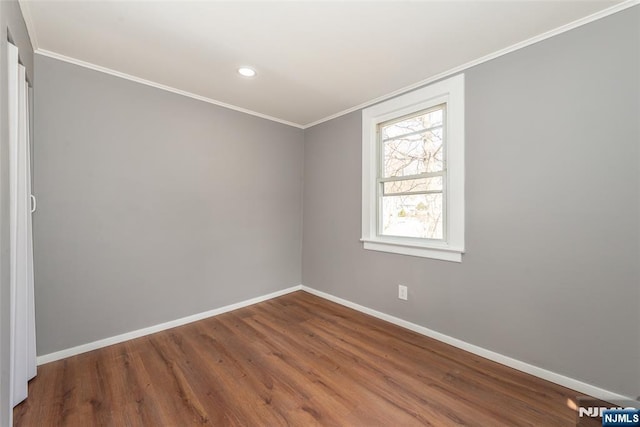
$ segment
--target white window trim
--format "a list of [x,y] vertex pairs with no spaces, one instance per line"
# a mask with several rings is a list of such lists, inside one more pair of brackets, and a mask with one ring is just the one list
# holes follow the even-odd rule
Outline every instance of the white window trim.
[[[362,154],[362,241],[365,249],[457,262],[461,262],[464,251],[464,207],[464,73],[375,105],[362,111],[362,133],[363,137]],[[446,135],[447,139],[445,146],[447,163],[446,184],[447,193],[445,210],[447,217],[445,221],[445,241],[416,238],[380,236],[377,230],[377,187],[378,157],[377,124],[429,108],[443,102],[447,103]]]

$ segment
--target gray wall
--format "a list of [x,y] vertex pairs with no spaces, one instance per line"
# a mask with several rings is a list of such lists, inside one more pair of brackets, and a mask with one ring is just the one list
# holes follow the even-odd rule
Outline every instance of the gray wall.
[[[303,235],[303,284],[399,317],[462,340],[627,396],[640,396],[640,210],[639,145],[640,7],[635,7],[475,67],[466,72],[466,253],[461,264],[363,250],[359,241],[361,218],[361,112],[355,112],[308,129],[305,133],[305,176]],[[409,285],[409,301],[397,300],[397,284]]]
[[9,384],[10,362],[9,358],[10,334],[10,306],[9,302],[10,292],[10,262],[9,229],[9,161],[8,109],[7,96],[8,85],[7,76],[7,36],[9,35],[15,45],[19,47],[20,59],[26,70],[28,78],[31,82],[34,76],[33,65],[33,51],[22,15],[17,1],[0,1],[0,170],[0,426],[7,426],[11,424],[12,413],[9,396],[10,390]]
[[39,209],[34,215],[37,351],[41,355],[183,317],[301,284],[301,247],[303,131],[38,55],[36,55],[35,108],[35,183]]

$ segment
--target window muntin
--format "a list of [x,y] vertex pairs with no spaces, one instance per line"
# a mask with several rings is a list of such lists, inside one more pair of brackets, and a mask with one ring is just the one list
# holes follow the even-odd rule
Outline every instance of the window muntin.
[[446,105],[444,103],[419,112],[377,124],[378,154],[380,164],[377,181],[378,189],[378,225],[377,234],[383,236],[408,237],[426,239],[441,240],[445,239],[445,206],[446,158],[445,135]]

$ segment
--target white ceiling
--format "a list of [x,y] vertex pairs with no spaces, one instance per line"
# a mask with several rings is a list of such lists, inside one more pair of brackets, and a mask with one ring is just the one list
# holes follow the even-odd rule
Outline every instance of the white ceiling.
[[[423,81],[433,76],[613,6],[620,1],[388,1],[368,2],[354,1],[260,2],[152,1],[23,1],[21,5],[35,49],[45,54],[52,52],[235,106],[303,126]],[[241,65],[252,65],[259,75],[251,79],[240,77],[235,70]]]

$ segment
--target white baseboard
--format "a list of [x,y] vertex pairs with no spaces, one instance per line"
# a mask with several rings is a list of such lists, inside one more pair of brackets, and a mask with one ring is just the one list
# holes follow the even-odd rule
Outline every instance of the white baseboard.
[[472,353],[485,358],[518,370],[605,401],[620,400],[635,400],[630,398],[566,376],[553,372],[449,336],[407,321],[318,290],[302,285],[292,287],[254,298],[160,324],[85,344],[37,357],[37,364],[40,365],[133,339],[214,316],[258,303],[290,293],[301,290],[325,299],[391,323]]
[[298,285],[292,287],[250,299],[200,313],[167,322],[144,328],[107,338],[37,357],[37,364],[40,365],[108,346],[144,336],[214,316],[245,307],[290,293],[301,290],[302,286]]
[[317,296],[369,315],[391,323],[464,350],[485,358],[571,389],[589,396],[595,397],[604,401],[621,400],[635,400],[635,399],[612,392],[584,382],[550,371],[469,343],[387,314],[303,285],[302,290]]

